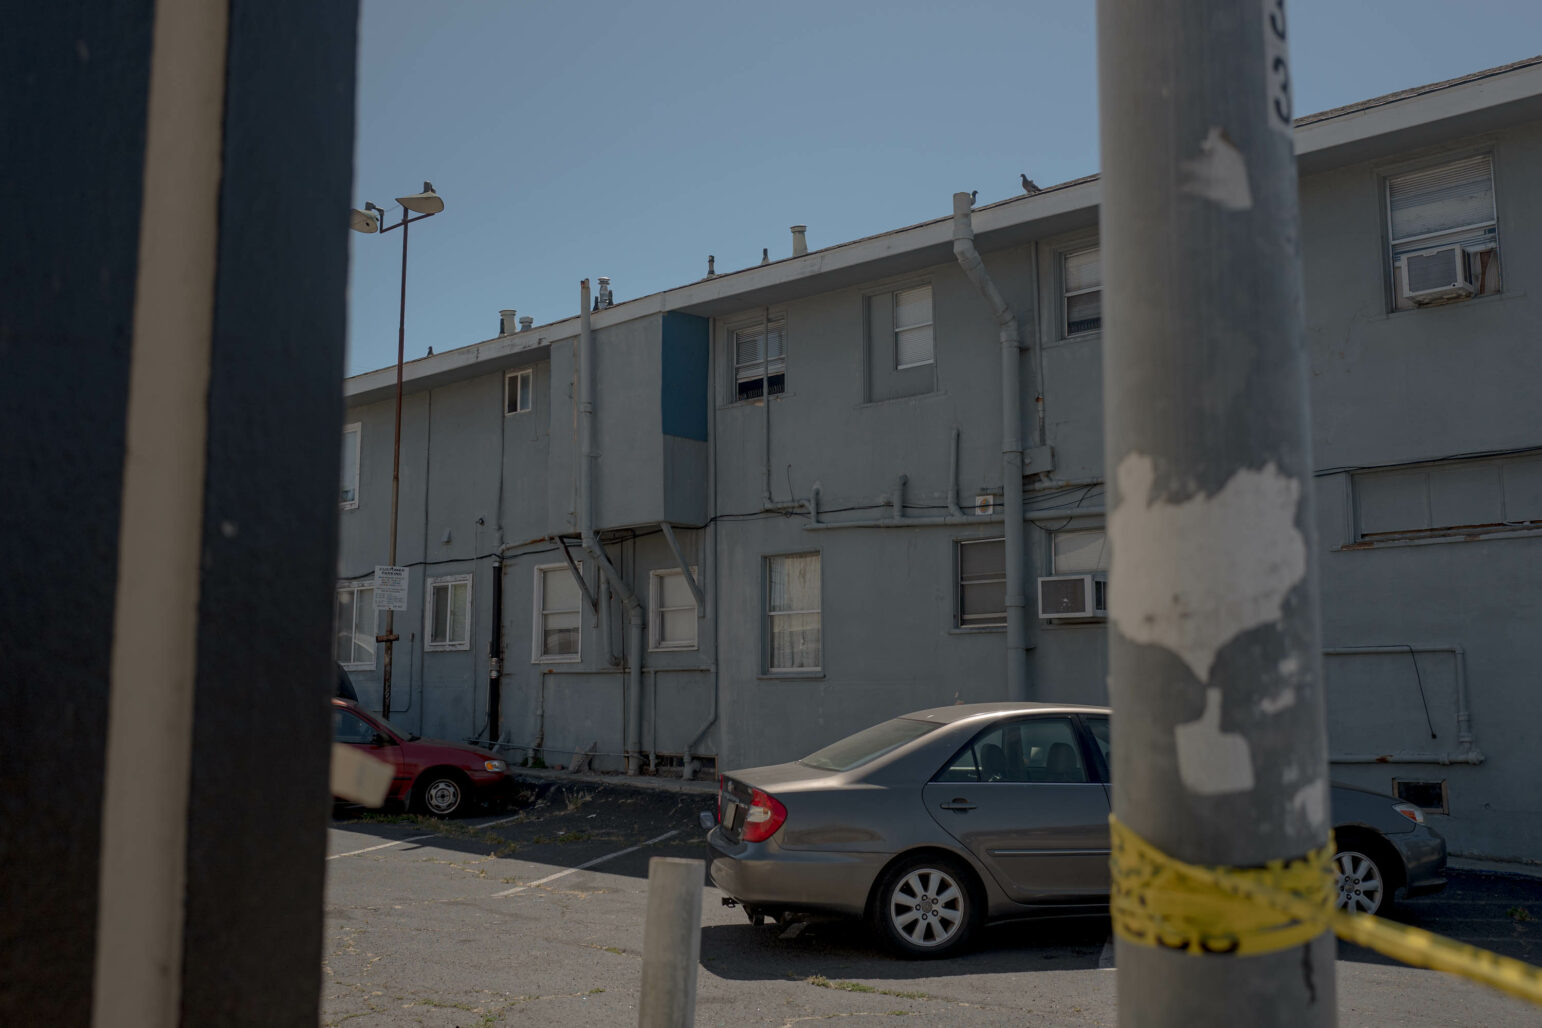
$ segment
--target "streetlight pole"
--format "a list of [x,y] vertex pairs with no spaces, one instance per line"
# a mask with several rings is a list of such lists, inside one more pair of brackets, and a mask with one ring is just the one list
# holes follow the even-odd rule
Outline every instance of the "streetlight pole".
[[[389,531],[389,567],[396,567],[397,552],[400,456],[405,338],[405,314],[408,258],[409,225],[441,212],[445,204],[426,180],[421,193],[396,198],[402,209],[402,220],[396,224],[381,228],[378,220],[386,211],[371,203],[366,203],[364,212],[353,210],[350,227],[365,234],[402,229],[402,253],[395,397],[391,504]],[[375,638],[384,645],[382,671],[382,716],[388,719],[391,711],[393,644],[400,637],[394,632],[394,609],[387,609],[385,630]]]

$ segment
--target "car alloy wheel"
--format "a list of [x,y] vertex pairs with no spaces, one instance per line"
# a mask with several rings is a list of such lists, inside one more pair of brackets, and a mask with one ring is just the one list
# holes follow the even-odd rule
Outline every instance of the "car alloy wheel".
[[961,943],[968,930],[971,911],[967,887],[954,869],[940,866],[940,862],[925,861],[901,869],[883,894],[881,914],[890,933],[905,949],[920,953],[937,953]]
[[1385,877],[1374,859],[1361,852],[1344,849],[1335,855],[1334,860],[1338,888],[1337,905],[1339,910],[1357,913],[1375,914],[1383,908],[1386,898],[1386,886]]
[[454,778],[447,775],[434,778],[427,783],[422,792],[423,805],[432,816],[447,817],[458,811],[462,803],[464,794],[462,785]]

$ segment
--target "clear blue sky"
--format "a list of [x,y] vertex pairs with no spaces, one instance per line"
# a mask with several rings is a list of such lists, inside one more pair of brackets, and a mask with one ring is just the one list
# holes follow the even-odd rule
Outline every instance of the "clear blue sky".
[[[577,313],[579,279],[610,275],[618,302],[698,279],[713,253],[720,273],[790,254],[790,225],[804,223],[814,249],[949,214],[953,191],[978,189],[982,203],[1018,194],[1020,170],[1043,186],[1096,172],[1098,164],[1093,0],[989,0],[946,5],[938,0],[725,2],[597,0],[585,3],[362,0],[354,204],[371,200],[400,216],[393,201],[431,180],[446,201],[445,213],[412,228],[407,307],[406,357],[468,345],[497,335],[498,309],[512,306],[542,324]],[[1378,4],[1296,0],[1288,4],[1296,111],[1309,113],[1542,53],[1542,5],[1533,0],[1386,0]],[[352,234],[348,374],[395,363],[401,233],[374,236]]]

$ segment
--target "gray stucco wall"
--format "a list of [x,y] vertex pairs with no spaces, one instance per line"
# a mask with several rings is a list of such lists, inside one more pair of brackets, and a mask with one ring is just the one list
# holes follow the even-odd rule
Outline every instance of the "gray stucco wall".
[[[1002,697],[1005,632],[956,628],[957,542],[1000,536],[1001,523],[810,530],[806,512],[779,507],[819,489],[822,521],[890,518],[889,498],[903,474],[909,516],[945,514],[953,430],[959,431],[957,495],[966,512],[978,493],[1001,493],[1001,356],[992,314],[952,262],[911,273],[725,313],[710,319],[708,439],[676,464],[660,427],[660,314],[597,329],[597,506],[610,557],[646,604],[650,572],[676,565],[657,527],[671,489],[701,488],[709,526],[676,529],[707,593],[695,650],[645,653],[643,749],[676,756],[693,743],[731,768],[790,759],[884,717],[927,706]],[[1449,148],[1493,150],[1505,292],[1448,307],[1389,313],[1382,176],[1419,154],[1305,176],[1301,185],[1325,645],[1459,647],[1480,765],[1338,764],[1335,778],[1388,791],[1393,778],[1446,781],[1451,814],[1431,816],[1457,852],[1516,858],[1542,855],[1537,799],[1516,784],[1537,781],[1535,626],[1542,611],[1542,538],[1524,533],[1364,544],[1352,535],[1352,469],[1542,445],[1534,399],[1541,318],[1530,295],[1542,258],[1542,197],[1530,172],[1542,156],[1542,126],[1530,125]],[[401,562],[414,564],[413,599],[396,657],[411,708],[392,715],[426,734],[468,737],[485,725],[493,556],[504,546],[503,743],[516,761],[532,754],[563,764],[592,743],[598,767],[619,767],[624,736],[623,609],[614,597],[603,616],[584,610],[581,660],[555,663],[532,660],[536,567],[563,561],[550,536],[575,532],[575,338],[533,350],[534,410],[502,415],[503,369],[408,397],[404,412]],[[1064,339],[1060,255],[1097,242],[1093,211],[1080,226],[984,256],[1031,344],[1021,364],[1022,438],[1032,447],[1040,395],[1055,482],[1029,481],[1028,509],[1065,514],[1027,527],[1030,675],[1036,697],[1073,702],[1107,702],[1104,625],[1039,622],[1033,579],[1048,572],[1054,530],[1102,527],[1101,340],[1096,332]],[[1400,662],[1395,655],[1327,657],[1334,753],[1456,752],[1456,655],[1430,651]],[[796,676],[766,673],[765,558],[814,551],[821,557],[822,657],[820,671]],[[360,509],[343,513],[339,577],[363,575],[384,558],[390,475],[390,402],[351,409],[364,429]],[[887,331],[872,313],[891,291],[921,284],[932,287],[936,359],[929,392],[881,372]],[[731,332],[768,316],[786,322],[786,391],[762,404],[735,402]],[[456,653],[421,653],[423,576],[475,571],[473,645]],[[356,675],[367,703],[379,693],[369,672]]]

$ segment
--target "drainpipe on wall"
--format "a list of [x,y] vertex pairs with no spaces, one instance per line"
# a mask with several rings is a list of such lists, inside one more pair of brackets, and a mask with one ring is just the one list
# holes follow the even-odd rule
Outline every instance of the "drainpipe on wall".
[[594,530],[593,467],[598,457],[594,439],[595,395],[595,350],[590,318],[590,285],[586,278],[581,284],[579,379],[580,458],[579,469],[579,512],[582,546],[626,607],[628,615],[626,651],[628,701],[624,706],[624,748],[626,755],[626,774],[635,775],[639,773],[640,720],[643,644],[644,610],[636,595],[611,563]]
[[1024,561],[1025,528],[1023,516],[1023,447],[1021,437],[1020,353],[1021,335],[1017,319],[989,276],[974,245],[970,193],[953,194],[954,252],[962,270],[990,305],[998,323],[1002,358],[1004,531],[1006,574],[1006,699],[1017,701],[1028,700],[1026,648],[1026,611]]

